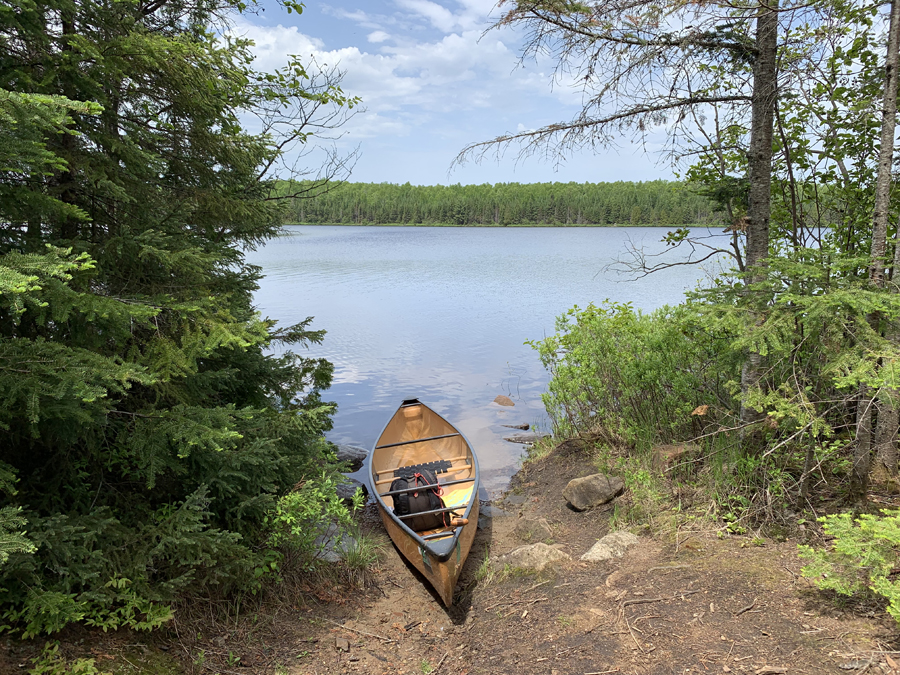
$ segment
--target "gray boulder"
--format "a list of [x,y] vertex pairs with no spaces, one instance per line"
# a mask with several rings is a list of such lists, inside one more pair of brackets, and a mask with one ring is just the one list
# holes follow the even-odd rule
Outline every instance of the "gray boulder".
[[364,461],[369,452],[363,447],[349,444],[336,445],[337,459],[342,462],[348,462],[351,472],[359,470],[362,466]]
[[550,565],[572,560],[570,556],[557,548],[543,543],[537,543],[518,548],[498,559],[500,565],[508,565],[515,568],[533,571],[540,571]]
[[581,561],[596,562],[622,557],[630,546],[637,544],[639,540],[637,536],[625,530],[611,533],[605,536],[593,545],[590,550],[580,557]]
[[526,542],[541,542],[552,537],[552,530],[548,522],[545,518],[541,518],[523,517],[518,520],[513,531],[517,537]]
[[345,482],[336,487],[336,493],[339,498],[345,501],[351,501],[358,488],[362,488],[364,494],[368,494],[368,491],[365,485],[359,481],[353,478],[345,477]]
[[583,511],[609,502],[624,491],[624,484],[621,479],[600,474],[595,474],[590,476],[571,480],[563,491],[563,496],[576,511]]
[[320,533],[314,542],[314,546],[320,549],[317,557],[325,562],[334,563],[340,562],[344,557],[343,552],[356,545],[357,541],[351,534],[341,529],[335,522],[321,524],[319,527]]

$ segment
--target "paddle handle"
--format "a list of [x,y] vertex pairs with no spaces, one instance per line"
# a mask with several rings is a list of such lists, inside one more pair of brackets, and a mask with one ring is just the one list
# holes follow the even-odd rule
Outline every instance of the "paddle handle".
[[469,520],[466,518],[451,518],[451,526],[464,526],[468,524]]

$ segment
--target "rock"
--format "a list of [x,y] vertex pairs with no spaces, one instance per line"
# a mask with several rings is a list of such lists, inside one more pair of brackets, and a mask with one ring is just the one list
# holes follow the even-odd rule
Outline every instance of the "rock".
[[368,451],[364,447],[348,444],[336,445],[337,459],[342,462],[348,462],[351,472],[359,470],[363,465],[364,461],[368,455]]
[[[599,562],[613,558],[622,557],[627,549],[639,541],[637,536],[625,530],[611,533],[605,536],[593,545],[588,552],[581,556],[581,561],[594,562]],[[611,585],[608,580],[606,585]]]
[[522,505],[528,501],[528,497],[526,495],[516,494],[510,494],[505,497],[502,501],[506,503],[507,505],[516,506]]
[[493,518],[502,517],[510,515],[509,513],[498,507],[491,504],[485,504],[480,507],[480,514],[488,518]]
[[336,487],[336,492],[339,498],[345,501],[351,501],[358,488],[362,488],[363,494],[368,494],[368,490],[364,484],[358,480],[351,478],[345,476],[345,482]]
[[503,440],[515,443],[528,444],[532,444],[545,437],[549,434],[538,432],[532,432],[530,433],[526,433],[512,434],[514,435],[504,437]]
[[534,571],[540,571],[549,565],[571,560],[570,556],[557,548],[543,543],[537,543],[518,548],[498,559],[500,564],[522,569]]
[[672,444],[656,446],[652,449],[652,465],[655,470],[662,471],[675,464],[681,461],[690,455],[699,452],[699,446],[692,444]]
[[498,395],[494,400],[494,402],[502,406],[512,407],[516,404],[508,397],[504,395]]
[[600,474],[596,474],[571,480],[563,491],[563,496],[576,511],[583,511],[609,502],[624,491],[624,484],[621,479]]
[[517,429],[520,430],[524,430],[526,431],[530,429],[530,425],[526,423],[522,424],[513,425],[507,424],[500,425],[507,428]]
[[545,518],[539,518],[523,517],[518,520],[514,529],[514,533],[522,540],[528,542],[540,542],[552,538],[552,530],[548,522]]
[[318,554],[318,558],[330,563],[336,563],[343,560],[343,552],[352,546],[356,545],[356,539],[348,533],[341,530],[335,522],[320,525],[322,532],[314,541],[314,546],[322,548]]
[[349,652],[350,648],[350,644],[348,640],[344,638],[338,637],[335,640],[335,645],[337,650],[343,652]]

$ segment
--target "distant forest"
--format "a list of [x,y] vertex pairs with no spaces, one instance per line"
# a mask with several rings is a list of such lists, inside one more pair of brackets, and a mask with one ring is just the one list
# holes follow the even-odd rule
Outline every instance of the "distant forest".
[[401,185],[385,183],[345,183],[315,197],[294,199],[289,217],[290,222],[312,224],[372,224],[535,225],[679,225],[712,223],[718,217],[716,206],[681,182],[658,180],[649,182],[498,184],[434,186]]

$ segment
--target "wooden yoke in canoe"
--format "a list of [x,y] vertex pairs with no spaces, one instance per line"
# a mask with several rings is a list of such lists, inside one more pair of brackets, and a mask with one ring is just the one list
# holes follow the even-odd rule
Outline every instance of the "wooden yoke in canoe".
[[[367,476],[387,532],[399,550],[430,582],[446,606],[452,606],[454,588],[477,531],[479,475],[478,463],[470,444],[460,432],[443,418],[417,399],[404,400],[382,431],[370,455]],[[406,524],[411,516],[399,516],[394,513],[394,499],[401,491],[390,491],[391,483],[398,477],[412,474],[423,468],[433,470],[443,490],[444,507],[433,512],[447,514],[447,526],[419,532],[414,531]]]

